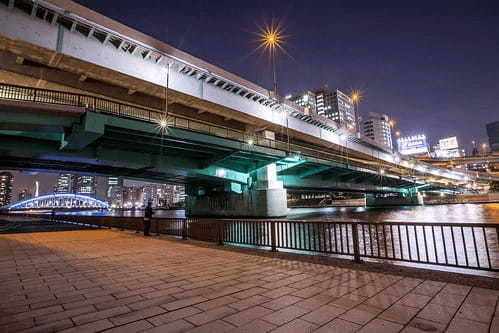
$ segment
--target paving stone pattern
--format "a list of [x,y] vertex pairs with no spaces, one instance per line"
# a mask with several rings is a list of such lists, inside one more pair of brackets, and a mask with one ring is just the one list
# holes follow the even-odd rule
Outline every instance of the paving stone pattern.
[[106,230],[77,231],[0,235],[0,332],[238,332],[371,332],[450,332],[499,333],[498,291],[420,279],[261,256],[239,251],[220,250],[214,246],[200,246],[196,242],[154,237],[149,238],[125,232]]

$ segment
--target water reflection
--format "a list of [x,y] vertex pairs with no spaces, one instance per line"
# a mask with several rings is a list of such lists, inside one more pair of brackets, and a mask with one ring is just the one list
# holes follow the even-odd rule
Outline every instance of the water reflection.
[[310,220],[315,219],[341,221],[342,220],[352,220],[366,222],[397,221],[398,222],[456,222],[499,223],[499,204],[464,204],[442,205],[416,206],[408,206],[379,208],[365,207],[340,208],[336,207],[313,209],[315,208],[298,208],[289,210],[288,219],[293,220]]
[[[313,208],[297,208],[289,209],[287,219],[292,220],[356,221],[369,222],[394,221],[399,222],[456,222],[499,223],[499,204],[463,204],[441,205],[389,207],[385,208],[345,207]],[[91,215],[125,216],[129,217],[138,216],[143,216],[143,211],[139,210],[132,210],[130,211],[97,211],[69,212],[65,214]],[[162,218],[180,218],[185,217],[185,212],[182,210],[156,210],[155,217]]]

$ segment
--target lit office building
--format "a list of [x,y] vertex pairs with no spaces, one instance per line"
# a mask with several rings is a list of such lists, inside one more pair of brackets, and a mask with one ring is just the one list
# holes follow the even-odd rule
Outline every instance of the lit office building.
[[33,197],[33,195],[29,190],[25,188],[26,189],[21,190],[18,194],[18,201],[22,201],[27,200]]
[[75,176],[73,189],[73,193],[83,195],[91,196],[95,197],[96,195],[96,178],[93,176]]
[[108,177],[107,182],[107,188],[106,195],[108,203],[114,208],[119,208],[123,207],[123,179],[119,177]]
[[11,203],[12,194],[12,190],[14,178],[13,175],[9,172],[0,172],[0,207],[8,205]]
[[464,151],[459,148],[457,137],[453,136],[455,137],[451,137],[440,139],[439,141],[433,148],[432,157],[437,158],[452,158],[464,156]]
[[60,174],[58,178],[56,187],[55,188],[55,193],[61,194],[68,193],[72,193],[73,191],[74,176],[70,174]]
[[290,95],[286,96],[287,99],[311,111],[334,121],[341,127],[346,128],[352,132],[356,132],[356,113],[354,103],[351,97],[337,89],[333,90],[326,87],[322,87],[314,90],[295,95]]
[[492,153],[497,154],[499,153],[499,121],[495,121],[497,122],[493,122],[486,125],[487,134],[489,139],[489,145],[492,152]]
[[318,114],[333,120],[338,123],[340,127],[344,127],[353,132],[356,132],[356,115],[354,103],[350,96],[338,90],[331,90],[327,88],[321,88],[314,91],[316,98],[316,109]]
[[177,206],[182,205],[185,201],[185,186],[181,185],[177,185],[167,184],[168,185],[164,185],[164,200],[167,206]]
[[294,95],[289,95],[285,98],[304,108],[306,114],[308,115],[316,113],[316,96],[313,92],[309,91],[306,91],[305,93]]
[[128,186],[123,188],[123,207],[126,208],[141,207],[143,203],[143,199],[142,198],[143,194],[143,190],[141,187],[133,186]]
[[175,205],[177,205],[185,201],[185,186],[181,185],[175,185],[173,191],[173,199],[172,203]]
[[398,148],[399,153],[403,155],[416,155],[427,156],[429,152],[426,135],[422,134],[411,136],[406,137],[402,137],[397,140]]
[[369,112],[366,119],[363,123],[363,132],[365,136],[370,138],[376,142],[389,148],[389,149],[393,149],[391,129],[389,122],[390,119],[388,115],[374,112]]
[[150,200],[152,207],[157,207],[158,205],[159,200],[158,191],[158,185],[156,184],[149,184],[142,187],[142,197],[143,205],[146,206]]

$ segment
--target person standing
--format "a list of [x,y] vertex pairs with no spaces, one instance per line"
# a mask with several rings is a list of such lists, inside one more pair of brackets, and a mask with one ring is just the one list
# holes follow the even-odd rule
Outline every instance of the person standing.
[[152,207],[152,202],[150,201],[148,201],[148,203],[145,209],[144,214],[144,222],[143,220],[144,228],[144,236],[150,236],[150,233],[149,233],[151,225],[151,220],[154,213]]

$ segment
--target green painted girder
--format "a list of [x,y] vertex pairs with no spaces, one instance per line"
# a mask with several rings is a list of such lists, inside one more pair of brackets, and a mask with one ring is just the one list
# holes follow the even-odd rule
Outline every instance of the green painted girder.
[[322,173],[333,169],[333,167],[329,166],[316,166],[307,170],[306,170],[298,175],[298,177],[303,178],[305,178],[318,175]]
[[86,112],[82,118],[81,117],[80,123],[73,124],[70,135],[63,141],[61,145],[61,149],[74,150],[80,150],[86,147],[97,140],[99,138],[104,135],[105,127],[105,120],[103,115],[98,113],[90,112]]
[[233,156],[239,152],[232,150],[219,154],[215,155],[213,158],[206,160],[202,162],[202,167],[205,168],[206,168],[212,165],[216,165]]
[[21,144],[16,137],[5,136],[0,138],[0,151],[10,151],[20,155],[53,160],[84,163],[99,166],[124,167],[139,172],[144,171],[161,173],[174,174],[192,178],[201,178],[217,182],[229,181],[241,184],[247,184],[249,174],[243,173],[214,166],[206,168],[200,169],[197,161],[192,160],[179,156],[161,156],[144,153],[98,147],[96,148],[88,147],[79,151],[60,151],[58,144],[54,142],[31,139],[25,139]]
[[369,169],[356,166],[350,164],[346,164],[341,162],[337,162],[320,159],[312,157],[306,156],[306,159],[311,163],[313,163],[317,165],[321,165],[328,166],[334,168],[345,169],[360,172],[374,173],[377,172],[370,169]]
[[7,135],[21,137],[31,138],[43,140],[48,140],[53,141],[60,142],[64,140],[64,133],[50,132],[43,132],[21,131],[16,131],[0,130],[0,135]]
[[230,169],[245,173],[250,173],[268,165],[277,162],[279,158],[252,152],[244,151],[238,151],[233,154],[219,162],[216,162],[215,165],[224,167]]
[[214,166],[209,167],[201,170],[197,170],[196,173],[198,175],[202,175],[208,177],[222,179],[222,180],[236,183],[241,184],[248,184],[248,179],[250,175],[247,173],[243,173],[228,169],[220,167]]
[[283,182],[284,186],[289,189],[299,188],[314,189],[319,189],[336,190],[356,192],[371,192],[375,193],[379,192],[400,193],[404,190],[396,187],[383,186],[368,184],[354,184],[342,182],[335,179],[326,180],[315,178],[301,178],[295,175],[284,175],[277,178]]
[[9,129],[13,130],[17,129],[21,131],[34,132],[45,132],[60,133],[64,131],[64,128],[70,127],[80,118],[81,114],[66,112],[68,113],[52,112],[34,112],[30,110],[18,109],[13,109],[1,106],[0,111],[2,121],[0,124],[0,129]]
[[289,171],[305,165],[307,162],[307,160],[303,159],[296,161],[287,161],[281,160],[277,162],[277,173],[280,174],[287,174]]

